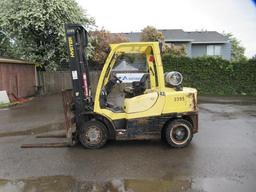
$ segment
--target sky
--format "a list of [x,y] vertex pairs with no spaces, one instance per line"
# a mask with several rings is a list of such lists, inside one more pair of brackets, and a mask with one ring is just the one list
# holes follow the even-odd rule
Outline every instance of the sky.
[[128,0],[124,1],[118,0],[75,0],[86,10],[87,14],[95,19],[98,28],[103,28],[112,32],[137,32],[149,25],[157,28],[158,29],[182,29],[185,31],[191,31],[202,30],[232,33],[235,37],[241,41],[241,45],[246,48],[245,54],[247,57],[251,57],[256,54],[256,4],[251,0]]

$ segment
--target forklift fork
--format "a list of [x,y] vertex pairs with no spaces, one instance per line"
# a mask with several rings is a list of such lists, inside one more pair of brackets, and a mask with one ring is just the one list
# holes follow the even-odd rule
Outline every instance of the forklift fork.
[[76,129],[74,116],[73,109],[74,111],[73,93],[72,89],[70,89],[62,91],[63,108],[64,110],[64,122],[66,138],[72,142],[73,137],[73,133],[74,135]]
[[62,97],[64,113],[64,123],[65,133],[63,134],[49,134],[39,135],[35,137],[38,138],[60,138],[58,139],[66,138],[66,141],[60,142],[47,143],[43,143],[25,144],[21,145],[21,148],[51,148],[68,147],[73,146],[76,142],[74,135],[76,128],[75,124],[74,123],[74,115],[72,111],[74,106],[73,99],[73,91],[70,89],[62,91]]

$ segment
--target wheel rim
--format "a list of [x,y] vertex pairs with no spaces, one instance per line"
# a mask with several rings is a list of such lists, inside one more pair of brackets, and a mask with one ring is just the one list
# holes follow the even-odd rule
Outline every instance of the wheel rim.
[[175,126],[171,129],[170,133],[170,137],[173,143],[175,143],[177,145],[182,145],[186,143],[189,139],[191,135],[191,133],[190,129],[187,125],[183,124],[180,124]]
[[100,142],[102,138],[102,133],[100,129],[101,128],[99,128],[95,126],[90,126],[87,130],[84,136],[87,143],[91,144],[92,145],[100,143]]

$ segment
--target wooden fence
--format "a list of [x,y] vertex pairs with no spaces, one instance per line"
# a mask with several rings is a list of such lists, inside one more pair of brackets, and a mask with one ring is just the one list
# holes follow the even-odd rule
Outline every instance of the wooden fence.
[[[71,89],[72,87],[71,75],[70,71],[66,71],[46,72],[39,71],[38,74],[38,82],[39,92],[41,95],[50,94],[59,93],[63,90],[67,89]],[[95,91],[98,81],[100,75],[100,71],[91,71],[90,74],[90,80],[92,89],[92,93],[93,97],[95,95]]]

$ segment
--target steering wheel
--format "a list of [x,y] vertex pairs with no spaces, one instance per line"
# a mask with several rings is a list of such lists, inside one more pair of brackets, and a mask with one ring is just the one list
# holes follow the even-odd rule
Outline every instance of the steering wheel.
[[139,95],[143,94],[146,89],[146,82],[149,76],[149,74],[145,74],[141,77],[140,81],[136,81],[132,82],[132,87],[128,87],[128,88],[123,90],[125,93],[127,98],[129,98]]

